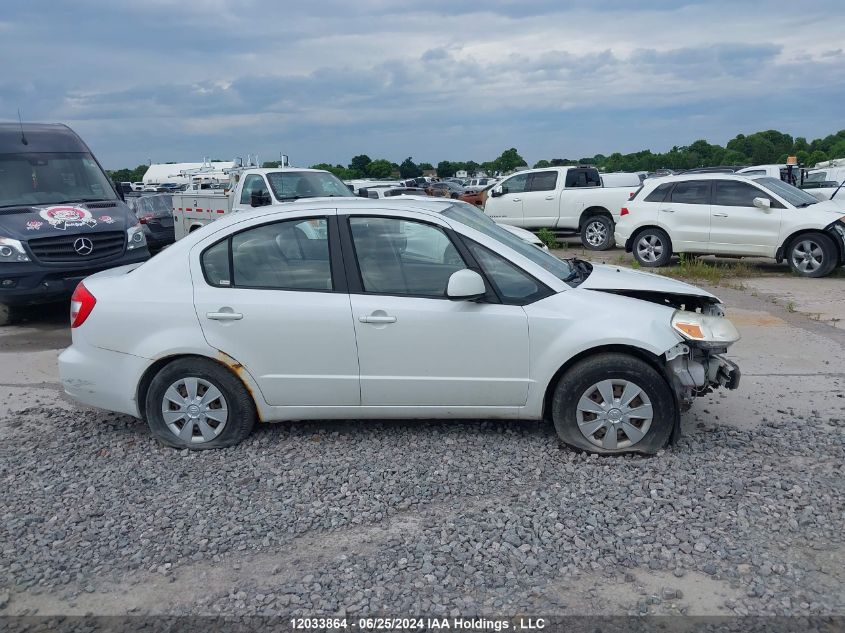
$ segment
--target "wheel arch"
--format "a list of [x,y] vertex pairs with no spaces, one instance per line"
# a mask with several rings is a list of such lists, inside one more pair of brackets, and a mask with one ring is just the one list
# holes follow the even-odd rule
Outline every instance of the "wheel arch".
[[213,362],[226,369],[240,380],[252,399],[254,404],[259,421],[263,421],[261,413],[262,398],[257,397],[257,388],[252,382],[251,377],[245,376],[246,370],[242,365],[224,353],[220,352],[220,358],[214,358],[200,354],[180,353],[169,355],[156,360],[143,373],[137,387],[136,398],[139,413],[142,419],[146,419],[146,397],[151,383],[157,373],[164,367],[177,360],[192,358]]
[[782,243],[775,253],[775,258],[778,263],[783,262],[786,258],[786,253],[791,243],[802,235],[817,234],[821,234],[826,236],[833,241],[838,254],[838,260],[840,264],[845,263],[845,249],[841,240],[837,238],[836,234],[830,230],[819,228],[803,228],[795,231],[788,236]]
[[611,223],[615,225],[615,221],[609,210],[605,207],[598,205],[593,205],[583,210],[580,215],[578,224],[579,230],[582,230],[588,218],[595,216],[604,216],[610,219]]
[[569,359],[561,365],[546,384],[542,404],[542,419],[551,421],[551,406],[554,392],[558,382],[563,374],[576,363],[589,357],[607,353],[616,353],[627,354],[644,361],[654,368],[667,382],[675,402],[675,409],[674,430],[670,441],[674,441],[680,433],[680,402],[666,369],[665,364],[661,362],[661,358],[649,350],[632,345],[620,344],[607,344],[583,350]]

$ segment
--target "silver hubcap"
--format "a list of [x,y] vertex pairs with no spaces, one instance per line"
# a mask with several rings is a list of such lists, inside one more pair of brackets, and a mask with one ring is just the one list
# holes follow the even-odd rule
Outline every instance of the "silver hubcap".
[[654,262],[658,260],[662,254],[664,247],[660,238],[653,234],[649,234],[642,237],[638,240],[636,248],[638,257],[643,261]]
[[586,241],[592,246],[601,246],[607,240],[608,234],[607,228],[602,222],[595,221],[588,224],[586,228]]
[[163,398],[161,408],[163,419],[171,432],[185,442],[202,443],[212,440],[222,432],[228,419],[228,410],[226,401],[219,389],[204,379],[193,377],[187,377],[174,382],[166,391]]
[[641,440],[649,431],[653,418],[652,405],[645,391],[633,382],[620,379],[609,379],[594,384],[585,391],[577,404],[576,419],[579,429],[585,438],[594,445],[606,449],[622,449],[631,447]]
[[819,244],[811,240],[803,240],[794,247],[792,253],[792,261],[795,267],[802,272],[806,273],[810,273],[815,271],[821,267],[823,263],[823,252]]

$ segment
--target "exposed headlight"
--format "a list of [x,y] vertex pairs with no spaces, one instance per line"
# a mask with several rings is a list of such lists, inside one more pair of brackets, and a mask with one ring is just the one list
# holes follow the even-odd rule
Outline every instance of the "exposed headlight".
[[0,262],[28,262],[30,260],[21,242],[10,238],[0,237]]
[[721,347],[729,345],[740,339],[740,334],[730,320],[724,317],[712,316],[691,312],[676,310],[673,314],[671,321],[672,328],[686,339],[706,346]]
[[147,243],[144,231],[142,226],[139,224],[129,228],[127,231],[127,248],[128,250],[145,247]]

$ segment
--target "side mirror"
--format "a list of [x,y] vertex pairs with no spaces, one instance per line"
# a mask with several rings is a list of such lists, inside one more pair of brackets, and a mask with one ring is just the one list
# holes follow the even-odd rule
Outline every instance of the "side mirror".
[[446,293],[449,299],[456,300],[471,300],[479,298],[486,294],[486,289],[483,278],[477,272],[467,269],[463,269],[452,274],[449,279]]
[[497,185],[491,190],[490,195],[493,197],[499,197],[505,194],[508,191],[501,185]]
[[253,207],[258,207],[270,205],[271,203],[269,192],[263,191],[252,191],[250,198],[250,205]]
[[753,205],[757,208],[768,211],[771,207],[771,203],[770,199],[761,197],[755,197],[753,200]]

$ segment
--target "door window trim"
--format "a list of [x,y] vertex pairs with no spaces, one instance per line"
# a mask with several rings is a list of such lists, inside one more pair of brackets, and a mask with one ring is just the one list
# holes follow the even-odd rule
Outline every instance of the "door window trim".
[[[200,251],[198,261],[205,283],[210,287],[227,290],[232,289],[296,292],[342,293],[348,292],[347,278],[344,267],[339,237],[337,215],[315,215],[295,218],[284,218],[250,226],[234,232],[221,239],[215,241]],[[250,286],[235,283],[232,241],[235,236],[248,231],[262,227],[287,222],[304,222],[311,220],[326,220],[329,255],[330,274],[333,288],[329,289],[293,288],[258,286]],[[222,242],[227,242],[227,247],[230,285],[213,284],[209,279],[203,263],[205,253]]]

